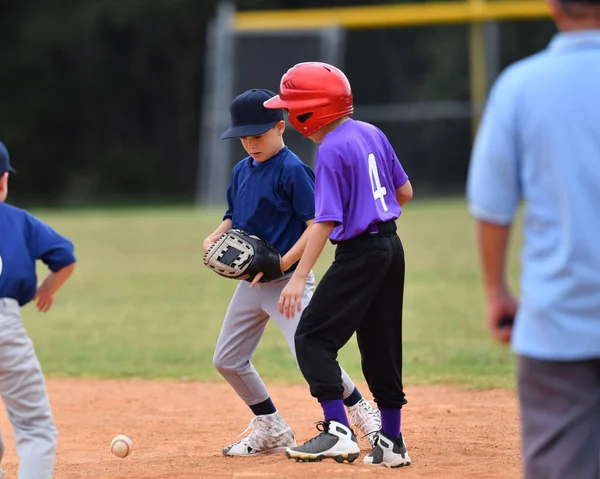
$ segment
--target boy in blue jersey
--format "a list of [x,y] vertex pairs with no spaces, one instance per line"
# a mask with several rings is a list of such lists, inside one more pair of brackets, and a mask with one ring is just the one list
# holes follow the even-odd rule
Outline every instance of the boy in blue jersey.
[[[38,311],[45,312],[51,308],[56,293],[72,274],[76,260],[72,243],[42,222],[26,212],[4,203],[7,197],[9,175],[14,172],[10,164],[8,150],[0,141],[0,390],[15,434],[16,450],[20,460],[18,479],[48,479],[52,477],[55,460],[57,432],[52,415],[43,374],[32,344],[21,322],[20,308],[32,301],[36,301]],[[41,284],[37,286],[36,262],[40,258],[51,271]],[[0,460],[5,448],[0,439]]]
[[[282,452],[296,444],[293,432],[275,407],[262,380],[250,361],[269,319],[273,319],[284,335],[291,351],[295,357],[294,336],[299,320],[288,320],[278,310],[278,300],[306,246],[307,234],[314,222],[314,172],[284,145],[283,138],[285,127],[282,110],[271,110],[264,108],[263,103],[276,94],[270,91],[253,89],[241,94],[233,100],[230,109],[232,125],[220,138],[239,138],[248,155],[234,167],[227,195],[228,208],[221,224],[204,242],[204,251],[226,231],[232,228],[239,228],[266,240],[277,248],[281,255],[281,269],[284,275],[275,281],[260,283],[258,276],[253,282],[241,281],[234,294],[225,317],[214,355],[214,365],[255,415],[249,427],[251,431],[247,437],[222,449],[225,456],[250,456],[271,452]],[[341,373],[340,392],[352,421],[370,441],[374,433],[380,429],[380,415],[362,396],[342,368]],[[315,284],[314,276],[311,271],[303,291],[302,306],[309,303]]]

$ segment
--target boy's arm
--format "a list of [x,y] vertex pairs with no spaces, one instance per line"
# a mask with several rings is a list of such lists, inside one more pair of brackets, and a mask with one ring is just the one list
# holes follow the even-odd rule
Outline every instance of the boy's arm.
[[397,156],[391,144],[387,140],[388,151],[392,164],[392,177],[395,190],[396,199],[399,205],[402,207],[413,197],[413,189],[408,177]]
[[37,301],[37,309],[41,312],[47,312],[51,307],[54,301],[54,296],[58,290],[62,287],[69,278],[73,272],[75,267],[75,262],[73,264],[66,266],[55,272],[50,272],[39,286],[35,296],[33,299]]
[[[314,219],[307,221],[307,228],[295,244],[281,259],[281,272],[284,274],[301,258],[305,250],[310,233],[311,230],[314,224]],[[254,278],[249,287],[252,288],[259,283],[263,276],[263,272],[259,272]]]
[[413,195],[413,189],[411,184],[408,179],[404,184],[395,190],[396,194],[396,198],[398,203],[402,207],[410,200],[412,199]]
[[232,219],[228,218],[224,220],[210,236],[219,236],[223,234],[225,232],[232,228]]
[[281,262],[281,266],[282,272],[289,270],[302,256],[305,250],[311,230],[314,224],[314,218],[306,222],[307,226],[306,230],[304,231],[302,235],[290,250],[282,257]]
[[48,311],[53,304],[56,292],[61,288],[71,275],[75,267],[76,259],[74,255],[74,248],[72,242],[59,234],[43,222],[28,214],[28,231],[29,235],[28,242],[32,257],[40,260],[49,267],[50,272],[38,287],[34,298],[37,302],[37,309],[42,312]]
[[294,273],[290,281],[281,294],[278,305],[281,314],[285,314],[288,319],[294,317],[296,311],[301,312],[303,294],[308,275],[313,268],[322,252],[329,237],[335,226],[335,222],[331,221],[314,223],[308,236],[306,247],[299,264]]
[[[292,204],[296,215],[302,218],[311,218],[306,220],[307,228],[291,249],[281,258],[281,270],[283,274],[290,269],[302,256],[305,250],[314,223],[315,207],[314,199],[315,177],[314,173],[311,168],[303,164],[298,164],[291,168],[284,170],[283,183],[285,193],[292,198]],[[254,279],[250,286],[251,288],[259,282],[264,274],[260,273]]]
[[304,282],[313,268],[326,244],[329,237],[335,227],[335,223],[331,221],[314,224],[308,236],[306,247],[302,255],[300,262],[293,275],[293,277],[300,279]]
[[286,271],[302,257],[314,222],[315,214],[315,175],[313,170],[309,166],[300,163],[289,169],[284,172],[284,186],[286,194],[290,196],[292,200],[292,204],[295,215],[306,222],[307,228],[292,248],[282,259],[282,271]]
[[[317,168],[317,174],[315,178],[315,187],[314,206],[315,216],[318,220],[313,226],[307,240],[307,244],[299,264],[294,273],[292,280],[302,280],[302,291],[305,281],[318,259],[324,247],[336,224],[342,221],[343,202],[340,188],[340,184],[345,180],[338,172],[332,162],[323,162]],[[298,303],[299,308],[302,297],[301,291]],[[329,152],[325,154],[334,155]],[[327,191],[326,195],[322,194]],[[320,190],[321,194],[317,194]]]
[[[281,259],[281,271],[285,274],[302,256],[305,250],[310,233],[314,223],[315,210],[314,197],[314,173],[308,165],[298,164],[286,170],[285,168],[282,176],[284,193],[291,198],[291,200],[294,212],[301,220],[305,220],[307,227],[301,236],[292,247]],[[252,288],[259,282],[264,274],[260,273],[254,279],[250,286]]]

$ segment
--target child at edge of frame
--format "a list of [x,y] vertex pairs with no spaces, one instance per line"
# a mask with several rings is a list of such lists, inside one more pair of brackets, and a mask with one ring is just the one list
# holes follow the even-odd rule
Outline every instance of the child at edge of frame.
[[[51,479],[54,473],[58,433],[52,412],[44,374],[32,342],[22,322],[21,309],[31,302],[36,302],[37,311],[45,313],[50,310],[54,303],[55,295],[71,276],[75,268],[76,260],[73,243],[68,239],[60,235],[49,226],[26,211],[5,203],[8,193],[9,176],[16,173],[11,165],[8,148],[0,141],[0,391],[14,434],[16,451],[19,458],[18,475],[19,479]],[[40,260],[51,270],[38,286],[36,270],[36,260]],[[0,436],[0,461],[4,453],[4,445]],[[0,466],[0,479],[4,475]]]
[[289,282],[281,293],[278,305],[281,313],[292,319],[298,311],[306,280],[328,240],[336,246],[334,261],[318,284],[311,301],[304,309],[294,337],[299,365],[313,395],[323,408],[324,420],[317,424],[319,434],[302,445],[286,448],[286,456],[297,461],[318,461],[329,456],[339,462],[357,460],[360,450],[343,408],[340,368],[336,359],[338,352],[355,332],[361,354],[363,372],[381,415],[381,430],[376,433],[372,451],[364,459],[365,464],[392,467],[408,466],[411,462],[401,431],[401,409],[407,403],[402,385],[402,322],[405,263],[403,246],[397,232],[396,222],[406,202],[412,198],[412,186],[389,141],[383,132],[374,125],[353,119],[353,97],[350,84],[345,74],[335,66],[319,62],[306,62],[295,65],[281,78],[279,95],[265,102],[265,108],[281,108],[287,111],[290,124],[305,137],[319,144],[315,160],[315,219],[302,257]]

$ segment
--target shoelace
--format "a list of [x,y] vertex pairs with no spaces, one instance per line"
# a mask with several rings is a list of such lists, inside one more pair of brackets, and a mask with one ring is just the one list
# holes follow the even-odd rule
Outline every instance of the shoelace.
[[309,440],[304,444],[306,445],[311,444],[317,440],[322,436],[329,433],[329,422],[325,421],[320,421],[316,423],[315,423],[317,430],[321,431],[321,434]]
[[[357,408],[350,410],[351,419],[353,423],[358,425],[368,421],[370,419],[369,415],[370,411],[369,406],[370,401],[365,401],[360,403],[359,403]],[[363,436],[363,438],[372,436],[378,432],[374,431]]]
[[369,419],[368,414],[368,404],[366,401],[358,404],[358,407],[349,411],[352,417],[351,419],[355,423],[359,423],[358,419],[363,422],[365,422]]
[[260,423],[261,419],[259,416],[255,416],[251,421],[247,428],[237,437],[239,437],[243,436],[248,430],[251,430],[250,434],[248,435],[248,439],[252,439],[256,442],[255,436],[255,432],[256,434],[260,428]]

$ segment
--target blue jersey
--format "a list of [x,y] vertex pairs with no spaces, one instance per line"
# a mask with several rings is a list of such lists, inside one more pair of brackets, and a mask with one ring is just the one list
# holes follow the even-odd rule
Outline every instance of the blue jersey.
[[70,241],[57,233],[50,227],[27,212],[4,203],[0,203],[0,298],[10,298],[16,300],[21,307],[32,300],[37,290],[36,260],[40,260],[47,265],[50,270],[55,272],[76,262],[73,245]]
[[315,214],[314,195],[315,175],[311,168],[305,164],[285,146],[281,151],[267,161],[253,165],[252,157],[248,157],[238,163],[234,168],[227,193],[228,209],[223,219],[232,219],[232,228],[238,228],[262,238],[276,247],[282,256],[286,254],[300,238],[306,228],[306,222],[313,219]]

